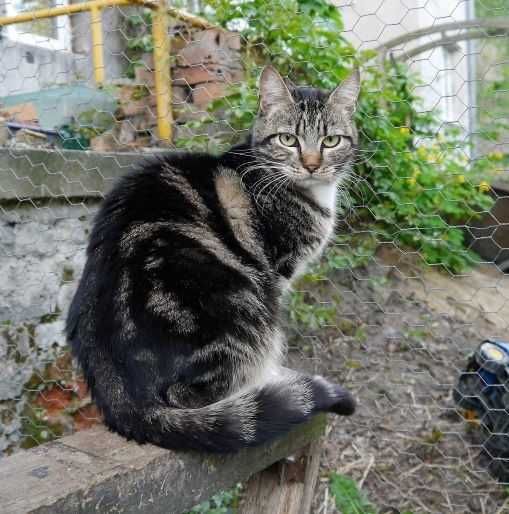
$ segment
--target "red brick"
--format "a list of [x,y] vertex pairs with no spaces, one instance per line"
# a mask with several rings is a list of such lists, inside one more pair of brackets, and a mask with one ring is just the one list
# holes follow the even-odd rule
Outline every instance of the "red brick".
[[209,29],[211,30],[200,31],[193,34],[193,41],[179,52],[177,56],[177,64],[183,66],[190,66],[204,64],[228,65],[230,63],[238,62],[238,54],[228,47],[225,32],[217,29]]
[[182,85],[192,85],[205,82],[232,82],[232,74],[230,70],[224,66],[212,65],[207,66],[203,65],[197,65],[199,66],[187,67],[178,67],[172,70],[172,77],[175,84]]
[[228,84],[221,82],[211,82],[197,85],[193,90],[193,104],[198,107],[204,107],[214,100],[226,96],[228,89]]
[[153,71],[148,69],[144,66],[139,66],[135,68],[135,79],[138,84],[142,84],[147,86],[151,88],[154,86],[155,80]]
[[118,117],[123,118],[138,115],[145,115],[151,111],[155,110],[155,105],[152,105],[152,98],[156,97],[149,98],[140,100],[132,100],[121,104],[118,111]]
[[150,88],[145,88],[139,85],[126,85],[119,88],[117,95],[119,103],[118,116],[122,118],[146,113],[146,112],[155,108],[156,103],[156,99]]
[[22,103],[13,106],[7,107],[1,107],[1,113],[2,117],[21,123],[34,124],[38,124],[38,116],[36,106],[32,103]]
[[233,50],[240,51],[242,46],[242,41],[240,33],[236,32],[227,32],[225,37],[228,47]]

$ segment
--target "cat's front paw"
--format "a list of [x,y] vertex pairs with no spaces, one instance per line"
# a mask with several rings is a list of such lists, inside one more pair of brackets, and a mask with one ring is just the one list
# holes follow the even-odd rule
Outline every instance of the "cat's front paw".
[[349,416],[355,412],[356,408],[356,402],[354,398],[351,393],[342,387],[338,385],[334,385],[335,390],[334,395],[336,399],[335,403],[329,408],[329,412],[332,412],[340,415]]
[[321,376],[317,375],[312,378],[313,380],[320,385],[325,395],[324,401],[322,404],[322,410],[340,415],[348,416],[353,414],[356,409],[356,401],[350,392],[341,386],[330,382]]

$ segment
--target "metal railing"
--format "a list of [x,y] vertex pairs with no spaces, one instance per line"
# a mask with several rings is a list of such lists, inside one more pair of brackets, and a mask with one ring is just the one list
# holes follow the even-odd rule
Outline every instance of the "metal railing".
[[214,28],[212,24],[200,17],[169,7],[164,0],[93,0],[87,2],[25,12],[12,16],[6,16],[0,17],[0,27],[29,22],[36,20],[70,15],[85,12],[90,12],[91,18],[92,56],[95,83],[99,87],[103,86],[105,82],[104,50],[102,16],[102,10],[109,7],[133,5],[147,8],[153,11],[152,25],[155,89],[158,136],[161,142],[170,143],[172,139],[172,126],[173,120],[171,104],[172,100],[170,62],[169,58],[170,48],[169,24],[171,18],[180,20],[194,27],[203,29]]

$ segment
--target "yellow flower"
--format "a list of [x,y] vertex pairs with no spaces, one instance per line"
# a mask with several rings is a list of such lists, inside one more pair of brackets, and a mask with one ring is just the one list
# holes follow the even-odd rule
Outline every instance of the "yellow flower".
[[407,127],[400,127],[400,130],[399,128],[400,133],[404,134],[408,134],[410,133],[410,129]]
[[465,176],[463,175],[458,175],[456,178],[457,183],[462,184],[465,182]]
[[481,181],[479,185],[479,190],[482,192],[486,192],[490,190],[490,186],[488,182],[486,181]]
[[498,151],[497,151],[490,154],[488,155],[493,159],[499,161],[503,160],[504,159],[504,155],[502,152]]
[[428,151],[427,160],[430,164],[441,164],[443,161],[443,157],[442,153],[433,150],[429,152]]
[[417,148],[417,154],[420,156],[418,157],[424,158],[427,156],[428,150],[426,147],[422,146],[421,146]]

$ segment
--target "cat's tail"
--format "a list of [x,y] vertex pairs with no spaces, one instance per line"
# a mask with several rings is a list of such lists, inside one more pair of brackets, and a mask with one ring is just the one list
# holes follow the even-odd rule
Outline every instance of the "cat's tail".
[[341,387],[331,383],[318,376],[313,377],[295,373],[291,376],[240,392],[208,406],[194,409],[175,409],[167,407],[157,407],[148,409],[143,415],[144,435],[147,441],[167,448],[176,449],[188,448],[202,451],[228,453],[247,447],[256,446],[285,434],[295,426],[304,422],[316,413],[324,411],[344,415],[351,415],[355,409],[355,402],[351,394]]

